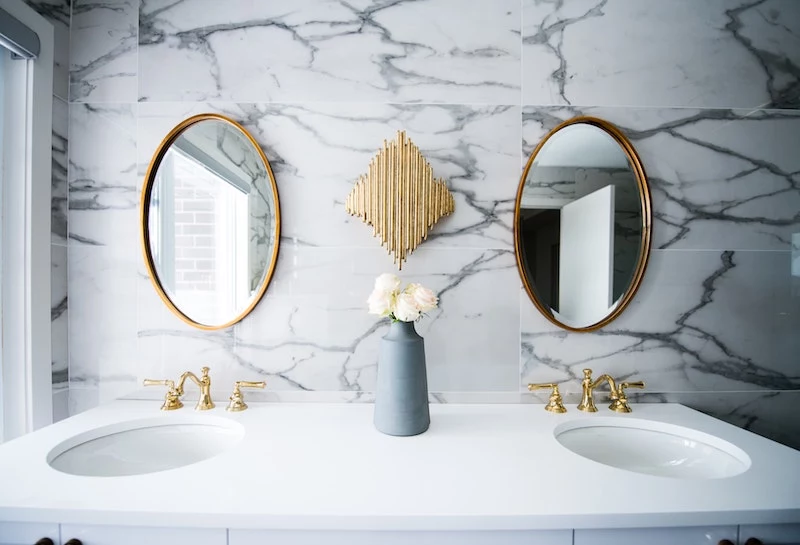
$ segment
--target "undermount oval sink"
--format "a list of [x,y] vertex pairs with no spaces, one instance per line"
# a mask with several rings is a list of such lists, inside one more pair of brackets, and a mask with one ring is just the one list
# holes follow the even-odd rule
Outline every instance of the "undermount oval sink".
[[746,471],[751,466],[751,459],[743,450],[728,442],[708,434],[680,426],[647,420],[612,418],[598,418],[590,421],[578,420],[562,424],[554,430],[555,437],[560,444],[578,455],[605,465],[633,472],[657,476],[684,479],[717,479],[733,477]]
[[179,468],[211,458],[235,446],[244,436],[244,428],[236,422],[216,417],[173,417],[158,418],[128,421],[93,429],[64,441],[51,450],[47,457],[48,464],[58,471],[79,476],[99,476],[103,477],[139,475]]

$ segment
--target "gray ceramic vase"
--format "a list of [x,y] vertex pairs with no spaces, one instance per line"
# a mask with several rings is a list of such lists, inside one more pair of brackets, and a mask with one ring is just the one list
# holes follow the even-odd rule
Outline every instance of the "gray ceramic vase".
[[416,331],[413,322],[392,322],[389,331],[382,339],[379,355],[376,394],[374,413],[374,426],[383,433],[395,436],[411,436],[421,434],[428,429],[430,422],[424,340]]

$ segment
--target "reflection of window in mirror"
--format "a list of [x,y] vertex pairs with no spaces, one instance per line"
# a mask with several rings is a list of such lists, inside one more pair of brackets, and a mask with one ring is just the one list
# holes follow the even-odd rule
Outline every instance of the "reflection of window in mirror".
[[150,229],[157,244],[153,248],[153,256],[159,267],[159,276],[163,286],[173,298],[192,308],[192,312],[202,316],[213,315],[218,312],[232,314],[250,299],[249,267],[250,263],[248,238],[249,224],[248,195],[239,187],[224,180],[183,153],[170,149],[159,168],[156,184],[156,201],[151,203],[159,212],[150,216],[154,223]]
[[170,309],[187,322],[202,329],[219,329],[229,327],[248,314],[266,290],[276,262],[280,229],[277,189],[266,157],[244,128],[233,121],[215,114],[202,114],[183,121],[173,129],[156,152],[149,168],[142,194],[143,243],[148,267],[155,287]]

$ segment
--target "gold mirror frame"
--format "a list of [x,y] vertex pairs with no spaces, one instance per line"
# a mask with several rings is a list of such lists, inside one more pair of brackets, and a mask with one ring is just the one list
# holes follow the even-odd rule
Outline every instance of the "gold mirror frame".
[[[602,119],[589,116],[579,116],[563,122],[548,132],[535,148],[528,160],[520,181],[515,202],[514,225],[514,235],[515,253],[518,271],[527,294],[540,312],[552,323],[564,329],[575,332],[589,332],[597,330],[609,324],[623,312],[631,301],[640,287],[649,259],[652,235],[652,214],[650,190],[642,163],[631,142],[616,126]],[[572,327],[557,320],[551,310],[538,297],[525,273],[525,266],[522,262],[520,227],[519,220],[522,197],[526,179],[537,155],[552,136],[562,129],[573,124],[587,124],[595,126],[610,135],[623,150],[633,170],[636,179],[642,213],[642,236],[639,249],[639,256],[632,280],[615,309],[601,321],[585,327]]]
[[[234,120],[223,115],[211,113],[204,113],[187,118],[172,129],[159,145],[148,167],[145,177],[140,200],[140,227],[141,243],[145,262],[152,284],[165,305],[177,316],[186,323],[199,329],[211,331],[229,328],[245,318],[259,303],[267,289],[275,270],[280,243],[280,230],[281,226],[280,207],[276,181],[270,164],[261,147],[249,132],[240,124]],[[264,275],[260,289],[246,309],[233,319],[221,325],[208,325],[196,322],[179,309],[166,293],[158,278],[150,246],[149,212],[152,190],[158,168],[167,152],[178,137],[191,126],[206,120],[222,121],[231,125],[240,131],[257,151],[265,166],[270,182],[275,205],[275,242],[269,266]]]

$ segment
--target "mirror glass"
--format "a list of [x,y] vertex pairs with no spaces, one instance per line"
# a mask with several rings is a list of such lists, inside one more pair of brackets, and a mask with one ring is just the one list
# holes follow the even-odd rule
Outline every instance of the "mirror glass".
[[240,320],[255,306],[265,290],[271,276],[277,256],[280,224],[278,196],[272,172],[262,151],[240,125],[220,116],[205,114],[185,121],[170,134],[157,152],[148,172],[143,198],[143,227],[145,252],[156,288],[170,308],[191,324],[208,329],[227,327]]
[[620,313],[636,291],[646,264],[650,238],[650,200],[644,172],[634,150],[622,133],[606,122],[592,118],[579,118],[563,124],[550,133],[531,156],[520,184],[516,210],[515,241],[519,267],[527,291],[538,308],[554,323],[571,330],[591,330],[606,324]]

